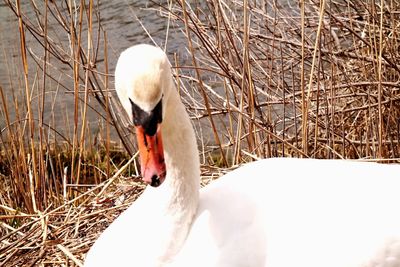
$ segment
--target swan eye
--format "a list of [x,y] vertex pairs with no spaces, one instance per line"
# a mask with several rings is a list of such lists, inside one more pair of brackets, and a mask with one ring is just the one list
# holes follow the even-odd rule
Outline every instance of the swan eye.
[[132,107],[132,111],[133,123],[136,126],[142,126],[144,130],[147,135],[152,136],[156,133],[158,125],[158,124],[162,122],[162,98],[161,98],[157,105],[149,112],[143,110],[130,99],[129,99]]

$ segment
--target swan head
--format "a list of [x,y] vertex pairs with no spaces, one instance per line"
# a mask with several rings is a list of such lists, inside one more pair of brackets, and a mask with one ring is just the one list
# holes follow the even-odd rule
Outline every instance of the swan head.
[[166,173],[161,132],[161,126],[165,109],[165,103],[173,82],[170,67],[168,59],[164,52],[159,48],[149,45],[142,44],[131,47],[121,53],[116,66],[115,75],[115,85],[118,97],[121,103],[128,115],[136,130],[141,166],[141,173],[144,181],[152,186],[158,187],[165,179]]

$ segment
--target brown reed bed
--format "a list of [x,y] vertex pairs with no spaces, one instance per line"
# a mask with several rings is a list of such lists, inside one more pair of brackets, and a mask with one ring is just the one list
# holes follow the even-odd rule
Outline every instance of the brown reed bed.
[[[361,158],[374,159],[399,157],[399,59],[398,10],[399,6],[392,1],[383,1],[383,5],[366,4],[362,1],[313,1],[300,7],[297,2],[287,2],[285,6],[269,1],[208,1],[197,6],[180,5],[173,10],[174,18],[182,23],[188,40],[189,50],[193,57],[194,77],[198,82],[194,84],[204,100],[200,105],[204,115],[210,120],[222,122],[223,130],[212,127],[216,137],[215,141],[223,152],[229,149],[234,163],[239,163],[250,154],[258,158],[281,156],[332,158]],[[218,90],[203,77],[215,76],[219,85]]]
[[[179,58],[179,54],[170,55],[179,90],[195,125],[201,152],[203,182],[207,183],[230,168],[251,160],[268,157],[296,157],[341,158],[399,162],[400,146],[400,82],[399,4],[394,1],[368,2],[355,0],[296,2],[212,0],[206,1],[170,1],[161,4],[153,11],[165,18],[166,25],[181,31],[186,40],[187,61]],[[136,199],[144,186],[139,182],[131,131],[113,92],[113,77],[108,70],[116,62],[109,62],[109,40],[101,22],[101,9],[97,2],[84,0],[71,6],[69,1],[32,1],[22,7],[20,1],[13,2],[6,0],[8,6],[18,19],[15,28],[20,38],[18,62],[8,58],[6,69],[14,81],[11,89],[0,87],[0,115],[3,122],[0,137],[0,266],[81,266],[85,254],[100,232]],[[62,109],[56,95],[72,98],[72,108]],[[36,39],[37,47],[28,47],[26,36]],[[96,122],[89,120],[89,112],[96,114]],[[27,7],[35,11],[30,17],[26,13]],[[45,111],[50,109],[52,115],[48,118]]]

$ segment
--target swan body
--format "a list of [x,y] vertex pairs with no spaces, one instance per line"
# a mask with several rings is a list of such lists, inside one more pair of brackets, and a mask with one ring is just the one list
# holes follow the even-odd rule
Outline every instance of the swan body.
[[140,149],[143,180],[155,187],[148,186],[138,200],[115,220],[100,236],[88,253],[84,267],[122,266],[216,266],[221,267],[250,266],[287,267],[292,266],[323,267],[400,267],[400,166],[350,161],[278,158],[261,160],[238,168],[201,189],[199,161],[195,135],[188,116],[173,83],[168,59],[160,49],[147,45],[136,45],[121,53],[116,69],[116,89],[121,102],[137,129],[139,147],[145,145]]

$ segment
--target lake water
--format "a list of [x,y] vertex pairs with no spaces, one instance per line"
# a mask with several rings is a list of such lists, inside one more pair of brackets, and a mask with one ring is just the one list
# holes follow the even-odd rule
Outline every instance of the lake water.
[[[108,52],[109,72],[113,73],[119,53],[134,44],[141,43],[155,43],[164,48],[166,41],[167,19],[160,15],[160,7],[152,2],[143,0],[135,1],[120,0],[118,1],[101,1],[99,7],[101,24],[108,36]],[[25,105],[25,99],[23,73],[20,52],[18,24],[17,17],[5,3],[0,1],[0,40],[1,44],[0,63],[0,83],[6,95],[8,109],[11,114],[12,121],[16,120],[14,107],[16,102],[21,107]],[[46,91],[44,120],[60,131],[67,134],[71,133],[72,118],[74,102],[73,94],[60,87],[60,82],[69,90],[73,89],[72,78],[67,74],[72,72],[69,67],[61,64],[55,59],[50,57],[49,61],[55,67],[48,70],[53,76],[58,78],[58,83],[47,78],[46,85]],[[37,109],[40,96],[39,89],[42,80],[41,73],[32,58],[28,56],[29,70],[29,82],[32,89],[32,107]],[[185,60],[184,40],[182,32],[178,29],[171,27],[168,36],[167,50],[169,54],[178,53],[180,59]],[[67,51],[69,44],[68,36],[60,27],[49,20],[49,35]],[[26,37],[27,49],[35,54],[38,58],[43,57],[43,49],[27,30]],[[29,19],[35,22],[35,10],[29,1],[22,1],[21,10]],[[89,112],[89,121],[92,121],[90,125],[94,132],[99,131],[98,122],[98,115],[94,112]],[[4,131],[5,122],[4,115],[0,113],[0,127]],[[38,9],[44,13],[43,3],[39,2]],[[99,58],[104,58],[103,51],[99,51]],[[110,77],[110,87],[113,88],[113,78]],[[168,1],[160,1],[162,5],[166,6]],[[96,104],[92,99],[92,105],[96,108]],[[1,105],[0,111],[4,110]]]
[[[187,40],[183,33],[184,27],[174,22],[168,25],[168,18],[160,15],[161,9],[159,5],[144,0],[136,1],[120,0],[116,1],[102,1],[98,8],[102,28],[107,32],[109,73],[113,73],[118,56],[125,49],[135,44],[142,43],[155,43],[166,50],[172,63],[176,54],[180,65],[191,65],[191,61],[186,50]],[[11,114],[11,121],[20,121],[25,119],[25,112],[20,112],[20,118],[16,117],[14,108],[18,106],[23,111],[26,101],[19,42],[18,20],[16,16],[4,2],[0,2],[0,40],[2,52],[0,56],[0,83],[6,95],[8,108]],[[47,70],[56,80],[46,79],[46,88],[44,112],[44,122],[71,140],[73,135],[74,100],[72,91],[74,87],[71,75],[71,68],[62,64],[51,55],[49,59],[50,65]],[[29,57],[29,85],[31,89],[32,106],[37,120],[40,113],[38,110],[43,78],[38,66],[33,60],[34,57]],[[68,54],[70,54],[69,37],[65,30],[55,23],[49,14],[48,35]],[[100,120],[96,111],[104,111],[92,97],[89,104],[94,108],[88,112],[88,125],[92,136],[99,134],[104,136],[104,120]],[[207,143],[215,143],[208,118],[204,116],[202,120],[196,121],[195,125],[201,134],[201,140]],[[44,51],[35,38],[27,31],[26,36],[27,49],[33,53],[38,58],[43,58]],[[21,11],[36,25],[36,19],[35,12],[30,1],[22,1]],[[214,90],[223,90],[223,86],[215,82],[212,77],[207,77],[207,84],[212,86]],[[2,112],[3,108],[0,101],[0,130],[4,131],[6,123]],[[101,66],[104,62],[103,49],[99,48],[98,71],[102,71]],[[37,1],[38,9],[42,13],[45,9],[42,1]],[[82,48],[86,48],[87,35],[84,29]],[[114,90],[113,78],[111,75],[109,83],[109,89]],[[199,92],[192,92],[193,97],[200,101]],[[64,1],[59,1],[60,8],[66,9]],[[118,140],[116,133],[112,130],[112,139]],[[168,1],[158,1],[163,6],[168,6]],[[180,73],[186,73],[192,70],[182,69]],[[222,125],[226,122],[222,114]],[[189,101],[189,108],[195,106]],[[200,5],[205,2],[193,1]],[[94,40],[98,34],[94,30]],[[76,21],[80,14],[75,14]],[[188,75],[195,78],[197,75]],[[97,29],[97,25],[93,27]]]

